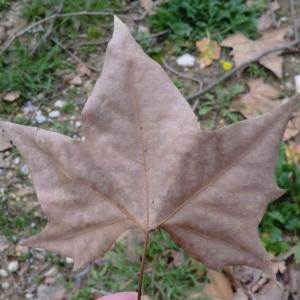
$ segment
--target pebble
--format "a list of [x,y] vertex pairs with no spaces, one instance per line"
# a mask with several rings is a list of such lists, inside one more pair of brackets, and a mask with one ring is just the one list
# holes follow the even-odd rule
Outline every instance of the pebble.
[[21,109],[23,113],[27,114],[35,111],[35,107],[33,106],[31,101],[27,101],[23,106]]
[[285,88],[288,90],[293,90],[294,88],[293,84],[292,83],[288,81],[288,82],[285,83]]
[[39,286],[37,290],[37,296],[36,300],[61,300],[66,299],[66,291],[63,285],[59,284],[57,284],[49,286],[43,284]]
[[27,175],[29,174],[29,168],[27,164],[26,164],[22,166],[20,170],[22,174]]
[[39,124],[41,124],[47,121],[47,117],[43,115],[41,111],[38,111],[35,117],[35,121]]
[[184,54],[176,59],[177,64],[181,66],[187,67],[191,67],[195,65],[195,61],[196,61],[195,57],[187,53],[185,54]]
[[26,299],[33,299],[34,295],[31,293],[26,293],[25,296]]
[[81,121],[76,121],[75,123],[75,127],[78,128],[80,128],[82,124],[81,125]]
[[0,269],[0,277],[4,277],[2,278],[8,277],[8,272],[4,269]]
[[67,264],[73,264],[74,262],[74,260],[70,257],[66,257],[65,261],[66,261]]
[[19,266],[19,265],[18,261],[11,261],[8,265],[8,271],[11,272],[16,272],[18,270]]
[[51,118],[56,118],[60,116],[60,112],[56,110],[54,111],[52,111],[47,115]]
[[14,160],[14,164],[19,164],[20,162],[20,157],[16,157]]
[[59,108],[63,108],[65,106],[66,102],[62,100],[57,100],[54,105],[54,107]]
[[1,284],[1,288],[5,290],[9,289],[10,285],[9,282],[2,282]]
[[53,267],[47,271],[44,275],[46,276],[44,277],[53,277],[57,275],[58,271],[56,267]]

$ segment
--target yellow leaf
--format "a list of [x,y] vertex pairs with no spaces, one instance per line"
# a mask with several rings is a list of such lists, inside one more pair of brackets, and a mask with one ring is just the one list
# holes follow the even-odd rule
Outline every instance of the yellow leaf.
[[196,46],[199,52],[199,56],[198,60],[201,68],[204,68],[212,64],[213,60],[215,60],[219,59],[221,53],[221,49],[217,42],[213,41],[209,38],[208,37],[196,42]]

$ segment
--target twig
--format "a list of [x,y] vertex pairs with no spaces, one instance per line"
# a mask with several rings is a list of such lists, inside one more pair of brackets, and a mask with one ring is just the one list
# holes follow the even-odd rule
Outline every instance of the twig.
[[139,274],[138,292],[138,295],[137,300],[141,300],[142,292],[142,287],[143,277],[145,265],[145,263],[147,251],[149,239],[149,231],[145,231],[144,247],[143,252],[142,260],[141,264],[141,268]]
[[186,97],[187,100],[191,100],[201,96],[209,91],[219,84],[233,75],[238,71],[252,63],[253,63],[259,60],[263,57],[269,54],[276,53],[274,52],[279,52],[297,45],[300,44],[300,39],[297,39],[283,46],[270,49],[267,50],[242,64],[235,67],[232,70],[225,73],[221,76],[214,82],[203,89],[190,95]]
[[294,0],[290,0],[290,4],[291,14],[293,24],[294,34],[295,40],[299,40],[300,38],[298,29],[297,18],[295,6],[295,2]]
[[52,41],[58,46],[70,55],[74,60],[83,65],[84,65],[91,70],[92,70],[99,73],[101,70],[92,66],[91,66],[87,64],[80,58],[75,54],[68,49],[60,42],[55,38],[51,38]]
[[200,88],[201,89],[203,85],[203,81],[201,79],[197,79],[188,75],[182,73],[176,70],[167,63],[165,59],[163,59],[162,62],[163,62],[163,66],[168,70],[178,76],[185,79],[195,82],[199,84]]
[[35,54],[38,49],[48,38],[52,32],[54,27],[55,21],[57,18],[57,17],[61,12],[63,8],[63,0],[57,10],[56,14],[55,14],[53,19],[52,19],[50,24],[46,32],[42,37],[33,47],[31,53],[34,54]]
[[271,0],[269,0],[268,3],[268,8],[272,21],[274,27],[277,28],[279,27],[279,25],[276,19],[276,16],[273,9],[272,8],[272,4]]
[[[8,41],[0,51],[0,55],[4,53],[17,38],[32,30],[34,28],[40,25],[53,20],[53,19],[66,17],[87,16],[110,16],[114,15],[114,13],[110,11],[103,11],[99,12],[91,11],[81,11],[77,12],[59,14],[56,14],[52,15],[33,23],[14,34]],[[125,19],[133,20],[134,21],[139,21],[143,19],[147,14],[147,12],[145,12],[139,17],[133,18],[123,15],[121,16]]]

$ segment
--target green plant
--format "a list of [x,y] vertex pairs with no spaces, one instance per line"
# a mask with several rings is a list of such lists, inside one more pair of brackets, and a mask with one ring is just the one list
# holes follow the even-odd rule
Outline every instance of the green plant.
[[[0,91],[21,91],[21,97],[19,102],[33,94],[33,95],[42,91],[46,92],[50,91],[52,84],[56,78],[55,72],[59,70],[70,66],[65,60],[61,52],[57,47],[45,48],[44,51],[38,53],[34,56],[32,56],[29,49],[19,43],[17,43],[14,51],[0,57]],[[0,102],[0,113],[11,112],[16,108],[18,101],[15,103],[8,103]]]
[[263,67],[257,63],[251,63],[246,69],[247,75],[251,78],[258,78],[258,77],[266,79],[268,76],[268,71]]
[[236,122],[240,119],[238,114],[234,113],[229,110],[229,106],[232,99],[245,91],[245,87],[240,84],[236,84],[229,89],[219,86],[215,90],[215,94],[209,93],[205,94],[203,100],[199,106],[198,113],[201,116],[207,115],[213,111],[223,118],[224,118],[228,121],[232,122]]
[[16,201],[16,199],[10,199],[8,192],[0,192],[0,235],[5,235],[10,242],[17,242],[22,236],[26,235],[26,236],[37,233],[40,226],[44,225],[44,220],[32,210],[28,208],[24,208],[24,204],[20,201]]
[[[205,278],[205,270],[204,266],[185,254],[171,239],[166,232],[161,230],[152,234],[147,255],[147,266],[144,276],[144,293],[150,296],[152,300],[162,299],[166,300],[181,299],[186,299],[189,294],[194,290],[200,291]],[[106,255],[102,265],[93,268],[87,282],[88,288],[109,291],[118,291],[135,290],[137,283],[137,277],[133,275],[139,273],[140,264],[140,260],[143,250],[137,238],[127,243],[125,238],[125,241],[118,242],[112,251]]]
[[151,36],[149,33],[138,31],[132,32],[135,39],[142,47],[147,54],[157,61],[161,62],[161,61],[163,57],[163,51],[161,46],[159,46],[155,45]]
[[12,1],[13,0],[0,0],[0,11],[5,9],[8,8]]
[[287,190],[286,194],[282,196],[280,200],[276,201],[269,206],[268,210],[263,219],[260,226],[261,237],[268,251],[269,251],[276,255],[286,251],[292,243],[294,238],[300,230],[300,168],[293,162],[288,162],[285,155],[285,147],[283,144],[280,150],[279,157],[276,169],[276,176],[278,185],[282,188]]
[[243,0],[231,0],[227,1],[223,0],[201,1],[197,0],[188,0],[184,1],[178,0],[166,1],[166,2],[157,8],[154,14],[147,19],[148,23],[153,31],[158,31],[169,30],[170,33],[168,37],[173,44],[179,48],[189,48],[198,40],[203,38],[208,34],[214,39],[220,40],[229,34],[239,31],[250,37],[256,36],[256,18],[264,5],[248,7]]

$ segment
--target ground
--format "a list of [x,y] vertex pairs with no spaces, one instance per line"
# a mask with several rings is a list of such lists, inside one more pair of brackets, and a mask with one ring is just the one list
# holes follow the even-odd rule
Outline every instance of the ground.
[[[196,42],[208,36],[220,44],[225,38],[237,32],[242,32],[250,38],[260,38],[256,28],[257,19],[268,9],[268,1],[254,1],[255,9],[249,10],[243,1],[223,1],[217,0],[202,4],[197,1],[153,1],[74,1],[68,0],[24,1],[0,0],[0,44],[3,50],[14,35],[27,26],[46,17],[64,13],[93,11],[108,13],[101,16],[65,16],[43,23],[25,32],[13,41],[0,57],[0,118],[18,123],[54,130],[78,139],[81,133],[80,112],[101,70],[106,46],[112,31],[112,13],[117,14],[128,25],[136,39],[150,56],[162,64],[175,84],[186,97],[207,86],[228,72],[222,66],[220,59],[234,64],[228,48],[222,48],[221,58],[208,67],[202,69],[197,61],[192,67],[179,66],[176,61],[182,54],[189,53],[197,57]],[[91,299],[112,292],[136,289],[142,249],[141,238],[138,233],[124,235],[106,256],[97,260],[95,264],[77,272],[72,272],[73,261],[46,251],[21,246],[20,242],[40,231],[47,224],[33,188],[28,167],[14,147],[0,153],[0,300],[37,299],[69,299],[76,300]],[[259,271],[246,268],[224,269],[226,277],[219,279],[222,285],[229,284],[231,290],[241,294],[235,299],[277,299],[271,294],[281,295],[279,299],[298,299],[300,292],[300,248],[299,244],[300,216],[300,178],[298,148],[299,137],[295,136],[283,145],[280,152],[276,174],[278,184],[289,191],[286,195],[270,206],[260,226],[261,239],[275,262],[278,278],[287,291],[284,295],[272,286],[268,278]],[[203,95],[189,100],[204,130],[212,130],[243,119],[241,112],[233,111],[231,104],[237,96],[246,93],[248,80],[260,78],[279,89],[281,99],[295,94],[294,78],[300,71],[300,61],[299,48],[293,47],[283,54],[283,78],[277,78],[273,73],[256,62],[246,66]],[[144,293],[152,299],[206,299],[200,290],[208,283],[206,267],[186,255],[170,238],[164,231],[152,233],[147,259],[144,282]],[[274,15],[281,26],[289,26],[287,38],[293,39],[293,20],[288,1],[281,0]],[[297,2],[295,13],[300,17],[300,6]],[[264,292],[269,298],[262,298]]]

